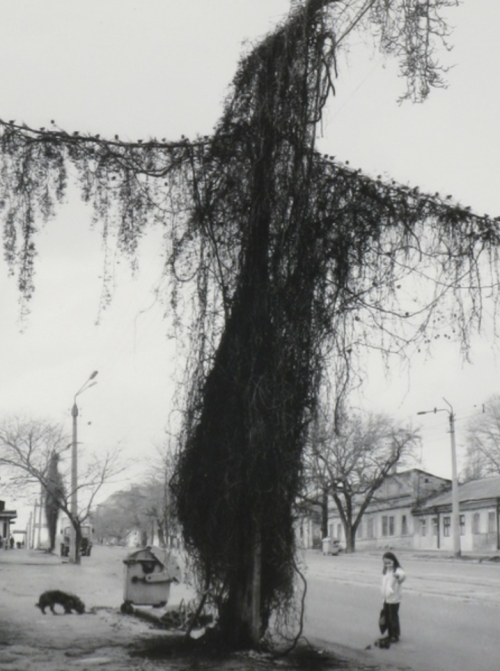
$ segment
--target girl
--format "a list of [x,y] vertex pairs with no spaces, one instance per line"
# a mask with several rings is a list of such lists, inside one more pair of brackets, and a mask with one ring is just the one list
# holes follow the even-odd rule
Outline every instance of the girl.
[[399,608],[402,597],[402,584],[406,578],[406,576],[396,556],[391,552],[386,552],[383,556],[383,575],[381,589],[384,601],[381,616],[380,630],[382,634],[387,630],[390,643],[398,642],[400,637]]

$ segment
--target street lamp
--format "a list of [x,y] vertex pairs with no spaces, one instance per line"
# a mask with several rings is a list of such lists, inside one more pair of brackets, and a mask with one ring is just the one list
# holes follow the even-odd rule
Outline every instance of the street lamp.
[[[73,520],[77,518],[78,512],[77,481],[78,470],[77,463],[77,428],[78,408],[76,402],[76,398],[86,390],[97,383],[94,379],[97,375],[99,371],[94,371],[74,396],[74,401],[72,409],[72,446],[71,479],[71,502],[70,509]],[[70,561],[75,564],[77,560],[76,533],[72,523],[72,532],[70,536]]]
[[453,409],[450,403],[444,397],[443,399],[450,408],[435,408],[432,410],[417,412],[417,415],[421,415],[440,412],[447,412],[449,416],[449,420],[451,441],[452,471],[452,520],[454,556],[458,558],[461,554],[460,539],[459,508],[458,478],[457,471],[456,445],[455,438],[455,428],[454,423],[455,419]]

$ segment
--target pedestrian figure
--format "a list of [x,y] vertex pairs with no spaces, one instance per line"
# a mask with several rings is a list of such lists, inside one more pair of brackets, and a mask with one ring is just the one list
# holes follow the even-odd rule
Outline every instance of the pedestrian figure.
[[387,637],[389,644],[398,642],[400,638],[399,608],[402,597],[402,584],[406,578],[406,576],[396,556],[391,552],[386,552],[383,556],[383,574],[381,588],[383,599],[383,607],[380,614],[379,627],[382,634],[387,633]]

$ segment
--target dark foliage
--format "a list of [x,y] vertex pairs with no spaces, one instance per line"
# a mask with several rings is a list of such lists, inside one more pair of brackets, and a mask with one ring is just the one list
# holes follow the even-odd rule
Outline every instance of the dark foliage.
[[[293,505],[300,488],[302,453],[307,427],[313,415],[326,356],[333,356],[345,379],[361,349],[371,346],[386,352],[403,352],[409,344],[424,345],[443,327],[467,347],[470,331],[480,320],[484,285],[496,290],[499,237],[498,220],[474,214],[446,198],[369,177],[315,151],[315,129],[332,86],[336,51],[349,32],[367,22],[378,34],[382,49],[401,57],[411,96],[424,99],[430,85],[442,84],[432,48],[447,35],[440,11],[455,1],[419,2],[309,0],[242,60],[214,136],[176,142],[150,140],[133,144],[64,132],[55,126],[37,131],[13,123],[2,123],[0,204],[3,209],[5,254],[25,300],[33,291],[36,221],[49,218],[66,190],[68,162],[76,170],[84,200],[92,204],[106,242],[114,236],[120,250],[134,256],[142,234],[150,223],[166,226],[167,274],[173,308],[195,308],[190,330],[189,384],[179,463],[174,481],[179,517],[206,591],[220,608],[220,626],[236,645],[256,644],[255,610],[261,617],[260,635],[267,627],[271,612],[293,604],[294,548]],[[482,262],[483,251],[492,265]],[[422,285],[416,294],[415,277]]]
[[49,459],[47,470],[45,492],[45,513],[49,535],[50,547],[50,551],[54,550],[56,542],[57,530],[57,524],[61,507],[65,500],[65,489],[62,476],[58,469],[60,456],[56,451],[53,451]]
[[[275,668],[277,664],[277,655],[266,653],[257,654],[251,653],[235,653],[219,639],[205,638],[196,640],[188,639],[177,634],[169,634],[161,636],[152,637],[132,645],[129,654],[132,658],[147,660],[163,660],[170,663],[175,662],[177,669],[192,669],[201,663],[211,662],[216,669],[231,671],[239,670],[244,671],[257,671],[268,668]],[[352,668],[352,664],[344,658],[340,658],[324,650],[317,650],[302,642],[292,653],[288,655],[286,660],[279,659],[279,667],[285,671],[299,670],[304,671],[329,671]]]

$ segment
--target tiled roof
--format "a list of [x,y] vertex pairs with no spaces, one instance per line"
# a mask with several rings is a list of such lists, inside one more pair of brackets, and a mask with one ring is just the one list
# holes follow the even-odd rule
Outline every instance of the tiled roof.
[[[467,502],[500,497],[500,476],[496,476],[472,481],[459,485],[459,502]],[[450,489],[449,491],[431,498],[427,500],[425,506],[427,507],[451,504],[452,494]]]

